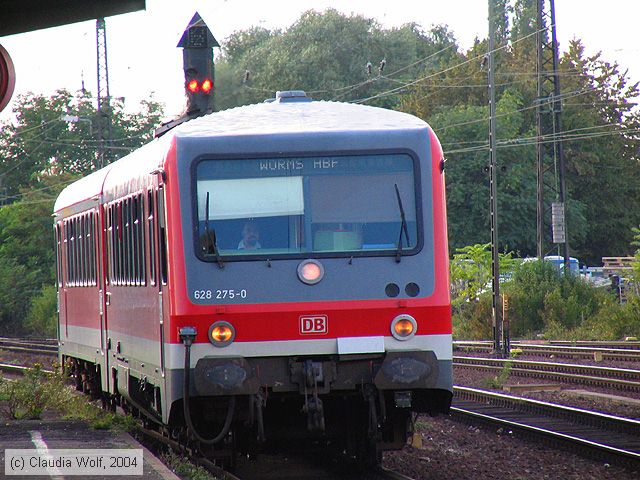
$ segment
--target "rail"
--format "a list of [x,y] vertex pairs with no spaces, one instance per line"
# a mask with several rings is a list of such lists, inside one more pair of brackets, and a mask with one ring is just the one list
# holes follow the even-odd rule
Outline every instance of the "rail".
[[585,385],[599,386],[627,391],[640,392],[640,370],[603,367],[552,362],[540,362],[512,359],[500,359],[453,356],[453,366],[460,368],[483,369],[490,371],[502,371],[508,368],[511,375],[545,378]]
[[0,350],[12,351],[19,353],[25,353],[49,355],[57,355],[58,351],[58,344],[56,339],[48,339],[40,340],[16,338],[0,337]]
[[560,442],[582,454],[588,453],[590,456],[636,467],[640,466],[640,421],[569,407],[465,387],[454,387],[454,405],[451,410],[453,417],[466,421],[477,421],[491,425],[499,425],[511,431],[516,431],[555,443]]
[[561,442],[583,453],[617,463],[640,466],[640,422],[633,420],[529,399],[464,387],[454,387],[454,405],[452,409],[453,418],[478,421],[492,425],[500,425],[512,431],[516,431],[555,442]]
[[[640,350],[624,348],[585,346],[557,345],[541,344],[512,343],[512,349],[518,349],[522,354],[541,357],[570,358],[589,359],[597,362],[605,360],[616,361],[640,362]],[[493,344],[484,342],[454,342],[454,348],[459,351],[472,352],[491,352],[493,349]]]

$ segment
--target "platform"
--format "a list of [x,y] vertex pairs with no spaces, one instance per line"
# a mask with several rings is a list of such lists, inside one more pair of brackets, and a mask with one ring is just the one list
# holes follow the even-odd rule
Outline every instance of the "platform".
[[[82,421],[70,420],[52,419],[50,420],[5,420],[0,427],[0,478],[4,479],[37,478],[47,478],[47,476],[21,476],[5,474],[5,453],[7,449],[37,449],[41,450],[67,449],[143,449],[143,476],[118,475],[92,476],[88,478],[111,480],[118,478],[129,479],[166,480],[180,480],[177,476],[148,450],[127,433],[107,430],[94,430]],[[52,469],[50,477],[59,480],[66,478],[74,479],[87,477],[61,474]]]

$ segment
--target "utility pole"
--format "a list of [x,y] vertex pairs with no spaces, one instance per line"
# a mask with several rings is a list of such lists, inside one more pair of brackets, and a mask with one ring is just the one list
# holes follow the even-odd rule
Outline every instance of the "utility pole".
[[537,108],[536,112],[537,140],[536,144],[537,164],[537,256],[542,261],[547,251],[545,247],[545,217],[549,216],[544,200],[546,188],[550,189],[555,195],[551,205],[552,217],[552,243],[562,245],[565,272],[570,272],[568,235],[566,220],[566,194],[565,167],[562,143],[560,137],[562,133],[561,122],[562,103],[558,70],[558,46],[557,42],[554,0],[537,0]]
[[489,129],[490,159],[489,169],[490,179],[490,212],[491,234],[492,272],[492,315],[494,339],[494,350],[498,355],[503,355],[501,346],[502,328],[502,308],[500,299],[499,270],[498,231],[497,206],[497,174],[496,129],[495,81],[495,9],[494,0],[489,0],[489,36],[488,69],[489,99],[490,122]]
[[104,18],[97,18],[96,23],[97,68],[97,122],[98,144],[98,165],[101,169],[108,163],[111,156],[111,148],[112,131],[109,84],[107,55],[106,24]]

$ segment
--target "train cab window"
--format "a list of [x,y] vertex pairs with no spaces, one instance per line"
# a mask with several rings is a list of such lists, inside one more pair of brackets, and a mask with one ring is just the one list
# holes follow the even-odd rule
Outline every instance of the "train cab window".
[[414,160],[407,154],[370,155],[268,159],[201,160],[196,167],[196,173],[197,253],[204,260],[250,256],[307,255],[311,253],[331,256],[372,255],[392,255],[399,251],[414,252],[419,246]]

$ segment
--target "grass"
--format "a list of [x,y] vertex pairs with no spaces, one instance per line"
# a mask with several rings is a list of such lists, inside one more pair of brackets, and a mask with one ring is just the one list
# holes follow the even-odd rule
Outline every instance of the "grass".
[[136,425],[135,420],[128,416],[124,416],[102,410],[99,405],[93,403],[86,397],[67,384],[67,380],[58,368],[54,368],[54,373],[46,372],[40,364],[36,364],[26,372],[24,376],[16,380],[8,380],[0,377],[0,400],[4,401],[5,405],[3,412],[8,418],[17,419],[39,419],[46,410],[59,413],[63,419],[86,421],[93,429],[119,429],[132,432]]
[[492,389],[502,390],[509,378],[513,364],[513,360],[517,359],[518,354],[522,352],[521,350],[512,350],[510,357],[505,363],[498,375],[491,377],[486,377],[483,381],[483,385],[485,388]]
[[[6,417],[13,419],[40,419],[46,411],[57,412],[63,419],[85,421],[92,429],[124,431],[131,432],[137,429],[137,421],[129,415],[120,415],[103,410],[97,402],[91,402],[88,396],[81,394],[68,384],[68,379],[54,366],[55,373],[45,371],[40,364],[35,364],[32,368],[25,372],[24,376],[16,380],[10,380],[0,377],[0,401],[4,404],[3,411]],[[193,464],[186,458],[171,452],[161,454],[161,460],[181,478],[193,480],[215,480],[218,479],[202,467]]]
[[186,458],[171,452],[161,454],[161,460],[175,473],[182,478],[185,478],[191,480],[215,480],[219,477],[214,476],[202,467],[193,464]]

